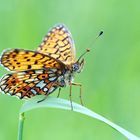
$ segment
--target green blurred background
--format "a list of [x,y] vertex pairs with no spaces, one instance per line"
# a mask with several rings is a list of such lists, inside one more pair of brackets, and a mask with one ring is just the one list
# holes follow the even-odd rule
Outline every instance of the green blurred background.
[[[84,1],[80,0],[41,0],[37,1],[33,0],[0,0],[0,52],[8,48],[18,48],[35,50],[50,27],[54,26],[57,23],[64,23],[70,30],[74,39],[77,51],[77,57],[88,47],[94,48],[86,57],[86,63],[84,71],[80,74],[76,76],[75,81],[83,84],[83,94],[84,102],[87,107],[104,116],[140,137],[140,53],[140,0],[135,0],[131,1],[125,0],[88,0]],[[94,140],[123,140],[127,139],[113,129],[102,123],[83,115],[72,112],[54,109],[38,109],[26,113],[26,118],[24,130],[24,140],[57,140],[55,139],[62,140]],[[16,140],[17,136],[18,116],[19,110],[24,101],[19,100],[16,98],[1,94],[0,97],[0,140]],[[104,30],[104,34],[94,45],[89,46],[90,42],[94,40],[100,30]],[[79,102],[79,91],[77,87],[73,87],[73,99],[75,102]],[[69,87],[62,90],[61,97],[68,99]],[[0,69],[0,77],[4,74],[8,73],[2,66]],[[57,96],[57,91],[50,96]]]

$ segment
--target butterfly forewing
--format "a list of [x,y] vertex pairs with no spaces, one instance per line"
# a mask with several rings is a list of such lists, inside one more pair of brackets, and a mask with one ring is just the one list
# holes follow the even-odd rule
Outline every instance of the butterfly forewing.
[[38,52],[26,50],[19,49],[15,49],[13,50],[8,50],[3,53],[1,59],[1,64],[2,64],[10,70],[15,71],[31,70],[36,69],[49,68],[53,68],[62,69],[63,65],[62,63],[55,59],[50,56],[45,55]]
[[29,98],[36,95],[43,94],[49,94],[55,90],[58,86],[56,82],[56,81],[58,77],[57,69],[53,69],[47,70],[39,69],[41,70],[32,70],[21,72],[14,73],[12,74],[8,74],[3,77],[0,82],[0,87],[2,91],[6,94],[14,95],[19,97],[20,98]]
[[76,55],[74,43],[70,32],[69,31],[64,25],[60,24],[61,25],[58,25],[52,28],[49,32],[45,37],[43,41],[37,50],[38,52],[49,55],[50,56],[61,61],[62,62],[66,65],[68,65],[74,63],[76,58],[75,58],[76,56],[74,55]]

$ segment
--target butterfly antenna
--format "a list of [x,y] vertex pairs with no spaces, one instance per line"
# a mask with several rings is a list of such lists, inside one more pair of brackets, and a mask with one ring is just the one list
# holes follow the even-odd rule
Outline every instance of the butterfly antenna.
[[[100,31],[100,32],[96,38],[92,41],[90,46],[93,46],[91,45],[95,44],[96,40],[103,34],[103,31]],[[86,51],[81,55],[77,61],[81,61],[79,60],[88,52],[90,52],[90,49],[86,49]]]

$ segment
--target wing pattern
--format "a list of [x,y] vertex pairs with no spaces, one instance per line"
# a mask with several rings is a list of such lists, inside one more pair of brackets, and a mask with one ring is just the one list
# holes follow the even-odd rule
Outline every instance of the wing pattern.
[[71,65],[70,64],[75,62],[76,56],[75,48],[73,40],[70,32],[69,31],[64,25],[60,24],[61,25],[58,25],[52,28],[49,32],[45,37],[43,41],[37,50],[38,52],[49,55],[50,56],[61,61],[62,62],[67,65]]
[[38,70],[32,70],[21,72],[10,74],[8,74],[3,77],[2,78],[0,82],[0,87],[2,91],[6,94],[10,94],[12,96],[14,95],[19,97],[20,99],[25,98],[29,98],[36,95],[44,94],[44,95],[52,93],[59,85],[58,86],[57,81],[56,83],[58,77],[57,70],[55,69],[45,70],[42,69]]
[[37,52],[33,51],[19,49],[15,49],[13,50],[8,50],[3,53],[1,59],[1,64],[2,64],[10,70],[15,71],[31,70],[36,69],[49,68],[53,68],[62,69],[63,65],[62,63],[55,59],[50,56],[45,55]]

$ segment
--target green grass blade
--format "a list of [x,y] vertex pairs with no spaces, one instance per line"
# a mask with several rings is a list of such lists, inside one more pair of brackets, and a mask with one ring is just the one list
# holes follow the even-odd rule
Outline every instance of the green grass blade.
[[[56,108],[68,110],[72,110],[71,109],[70,101],[58,98],[50,97],[48,97],[45,101],[38,103],[36,102],[38,101],[42,99],[43,99],[44,96],[37,96],[28,101],[24,103],[22,107],[21,108],[20,112],[21,114],[27,111],[34,109],[47,107],[48,108]],[[115,129],[122,134],[127,138],[130,140],[140,140],[140,138],[139,138],[133,134],[129,132],[123,128],[114,123],[102,116],[90,110],[89,109],[78,104],[73,102],[73,111],[78,112],[85,115],[89,116],[98,120],[105,123]]]

